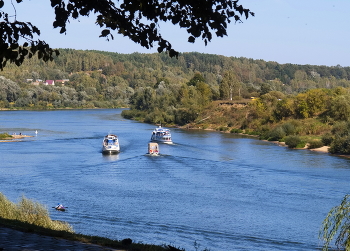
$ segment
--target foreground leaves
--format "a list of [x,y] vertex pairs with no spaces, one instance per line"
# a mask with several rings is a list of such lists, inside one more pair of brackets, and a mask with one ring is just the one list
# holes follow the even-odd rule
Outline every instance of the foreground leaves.
[[350,250],[350,234],[349,236],[350,230],[350,195],[346,195],[343,199],[340,205],[332,208],[323,222],[319,235],[320,238],[324,241],[323,250],[328,250],[334,238],[336,237],[335,242],[338,248],[345,248],[345,250]]
[[[100,37],[104,37],[108,40],[115,38],[110,31],[116,31],[144,47],[148,49],[152,47],[157,43],[158,52],[166,51],[170,57],[177,57],[179,52],[173,49],[171,43],[160,34],[160,22],[169,22],[184,29],[189,33],[188,42],[194,43],[197,38],[201,38],[207,46],[214,34],[219,37],[227,35],[226,29],[231,20],[241,23],[241,16],[247,18],[255,14],[238,3],[238,0],[216,0],[212,1],[204,0],[128,0],[117,2],[110,0],[92,0],[88,1],[74,0],[50,0],[55,15],[54,28],[59,28],[60,33],[65,33],[70,19],[77,19],[83,16],[88,16],[92,13],[96,14],[96,24],[102,28]],[[10,20],[7,13],[0,11],[0,30],[1,34],[0,47],[0,68],[3,69],[8,61],[17,65],[21,65],[26,57],[30,58],[38,51],[38,58],[45,61],[52,60],[54,55],[59,55],[58,51],[53,49],[44,41],[34,39],[34,35],[40,35],[40,30],[29,22],[19,22],[15,14],[14,20]],[[0,0],[0,10],[4,5],[4,1]],[[18,4],[23,0],[16,0]]]

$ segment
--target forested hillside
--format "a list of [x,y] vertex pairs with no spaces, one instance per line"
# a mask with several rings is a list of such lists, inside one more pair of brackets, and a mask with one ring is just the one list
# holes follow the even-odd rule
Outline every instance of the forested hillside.
[[[13,64],[8,64],[1,73],[0,86],[1,93],[0,100],[0,108],[27,108],[40,109],[63,108],[126,107],[130,104],[137,104],[142,109],[154,104],[143,104],[137,97],[150,95],[154,92],[163,99],[167,100],[170,106],[182,101],[184,106],[195,106],[198,102],[203,105],[212,100],[227,99],[236,99],[256,97],[271,91],[279,91],[285,94],[296,94],[312,88],[332,88],[336,86],[349,87],[350,68],[338,66],[333,67],[305,65],[281,64],[274,62],[196,53],[183,53],[179,55],[178,59],[172,58],[165,54],[122,54],[98,51],[80,51],[68,49],[60,49],[61,55],[50,62],[46,63],[35,58],[29,60],[19,67]],[[69,79],[63,86],[57,82],[55,86],[34,85],[26,80],[56,80]],[[186,94],[190,102],[186,104]],[[172,94],[181,95],[172,101],[176,97]],[[169,106],[162,106],[162,110]]]
[[[123,112],[123,116],[151,123],[174,124],[198,128],[213,128],[219,130],[257,134],[264,138],[272,140],[284,140],[291,136],[317,135],[319,140],[323,136],[323,144],[335,144],[338,138],[343,140],[348,137],[350,143],[350,125],[346,124],[350,113],[349,91],[350,83],[350,67],[283,64],[258,60],[197,53],[181,53],[178,58],[170,58],[166,53],[156,54],[122,54],[99,51],[83,51],[68,49],[60,49],[61,54],[48,64],[35,58],[25,61],[23,66],[7,65],[0,75],[0,109],[53,109],[76,108],[104,108],[131,107]],[[333,152],[346,152],[343,148],[347,141],[340,144],[338,139],[337,147],[333,146]],[[55,85],[44,83],[48,80],[55,80]]]

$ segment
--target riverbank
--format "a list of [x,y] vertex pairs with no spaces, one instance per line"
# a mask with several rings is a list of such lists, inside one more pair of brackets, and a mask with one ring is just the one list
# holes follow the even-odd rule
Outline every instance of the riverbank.
[[134,243],[129,239],[118,241],[100,237],[92,236],[86,236],[78,234],[71,234],[71,236],[62,235],[62,237],[59,232],[55,235],[51,233],[41,232],[39,233],[30,229],[21,229],[8,225],[0,224],[0,250],[44,250],[48,251],[61,250],[73,250],[96,251],[124,251],[128,250],[141,251],[167,251],[171,250],[175,251],[180,250],[169,245],[167,246],[161,246],[149,244],[138,243]]
[[115,249],[108,247],[101,246],[96,244],[89,243],[85,243],[78,241],[67,240],[62,238],[47,236],[35,233],[17,230],[7,226],[0,225],[0,250],[61,250],[76,250],[97,251],[101,251],[124,250],[122,249]]
[[46,206],[22,196],[19,202],[14,203],[9,200],[0,192],[0,250],[52,250],[60,247],[69,250],[131,250],[140,251],[144,250],[155,251],[167,251],[166,247],[159,246],[151,244],[135,243],[129,238],[121,240],[114,240],[103,237],[86,235],[75,233],[70,225],[65,222],[57,220],[52,220],[49,215],[49,212]]
[[[295,148],[298,149],[302,149],[318,152],[325,153],[329,153],[329,146],[323,146],[319,148],[315,148],[309,149],[307,145],[303,148]],[[273,141],[269,141],[265,140],[263,141],[274,143],[280,146],[287,147],[289,147],[284,143],[286,142]]]
[[22,141],[20,140],[26,138],[31,137],[35,137],[33,136],[28,135],[16,134],[12,134],[11,137],[6,137],[0,140],[0,142],[15,142]]

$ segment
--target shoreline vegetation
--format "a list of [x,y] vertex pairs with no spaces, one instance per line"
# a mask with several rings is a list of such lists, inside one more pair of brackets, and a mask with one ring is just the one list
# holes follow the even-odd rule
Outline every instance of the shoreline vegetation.
[[184,249],[179,249],[169,245],[155,245],[151,244],[135,243],[129,238],[121,240],[114,240],[102,237],[79,234],[75,233],[71,225],[65,222],[54,220],[50,218],[48,209],[43,205],[35,201],[26,198],[23,195],[17,204],[10,201],[0,192],[0,225],[4,227],[13,229],[24,232],[35,233],[42,235],[60,238],[72,241],[77,241],[88,244],[92,244],[107,247],[123,250],[136,251],[184,251]]
[[67,49],[60,49],[60,55],[47,65],[40,65],[37,59],[33,58],[19,68],[9,64],[0,76],[0,88],[2,92],[0,99],[0,109],[9,110],[45,110],[68,109],[131,108],[123,110],[122,117],[152,124],[191,126],[202,129],[211,128],[218,131],[228,130],[236,133],[243,130],[246,135],[258,135],[259,139],[271,141],[283,141],[291,148],[304,148],[307,143],[310,150],[329,145],[329,153],[344,155],[350,154],[350,80],[350,67],[282,64],[275,62],[197,53],[180,53],[178,59],[170,59],[167,54],[122,54],[99,51],[87,51]]
[[[3,142],[16,142],[21,141],[21,139],[29,137],[33,137],[35,136],[28,135],[16,134],[0,133],[0,143]],[[295,149],[306,149],[312,151],[323,153],[329,153],[329,146],[323,146],[315,148],[309,148],[309,144],[305,144],[305,145],[306,146],[297,148],[298,147],[292,148]],[[193,130],[205,130],[218,131],[217,129],[213,128],[200,128],[190,127],[187,125],[185,126],[176,126],[176,127],[184,129]],[[264,141],[273,143],[279,145],[279,146],[288,147],[285,142],[264,140]],[[234,133],[237,134],[242,135],[244,136],[257,138],[259,137],[258,135],[254,135],[242,133]],[[350,155],[342,154],[333,154],[331,155],[343,157],[350,158]],[[233,133],[235,132],[224,131],[220,131],[219,129],[220,132],[227,133]]]
[[35,137],[30,135],[15,134],[11,134],[11,135],[7,133],[0,133],[0,142],[17,142],[24,138],[33,137]]

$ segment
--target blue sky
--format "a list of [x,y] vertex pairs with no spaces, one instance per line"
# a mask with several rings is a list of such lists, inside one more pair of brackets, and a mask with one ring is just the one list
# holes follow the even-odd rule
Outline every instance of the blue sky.
[[[173,48],[181,52],[197,52],[227,56],[244,57],[282,63],[321,65],[333,66],[337,65],[350,66],[350,48],[349,44],[350,36],[350,0],[241,0],[238,2],[255,13],[255,17],[251,17],[241,23],[231,22],[228,27],[228,36],[221,38],[213,37],[212,41],[206,47],[201,39],[192,44],[187,42],[188,35],[185,30],[170,24],[161,25],[161,34],[172,43]],[[99,50],[123,53],[155,53],[157,44],[153,49],[148,50],[120,35],[114,33],[114,40],[107,41],[103,38],[99,38],[100,28],[94,24],[95,19],[91,16],[77,20],[71,20],[67,27],[67,35],[59,34],[59,29],[53,29],[54,11],[50,6],[50,0],[26,0],[19,4],[13,1],[16,10],[17,20],[30,22],[41,30],[41,35],[39,39],[44,40],[55,48],[67,48],[89,50]],[[14,14],[14,9],[9,1],[5,1],[4,11]]]

